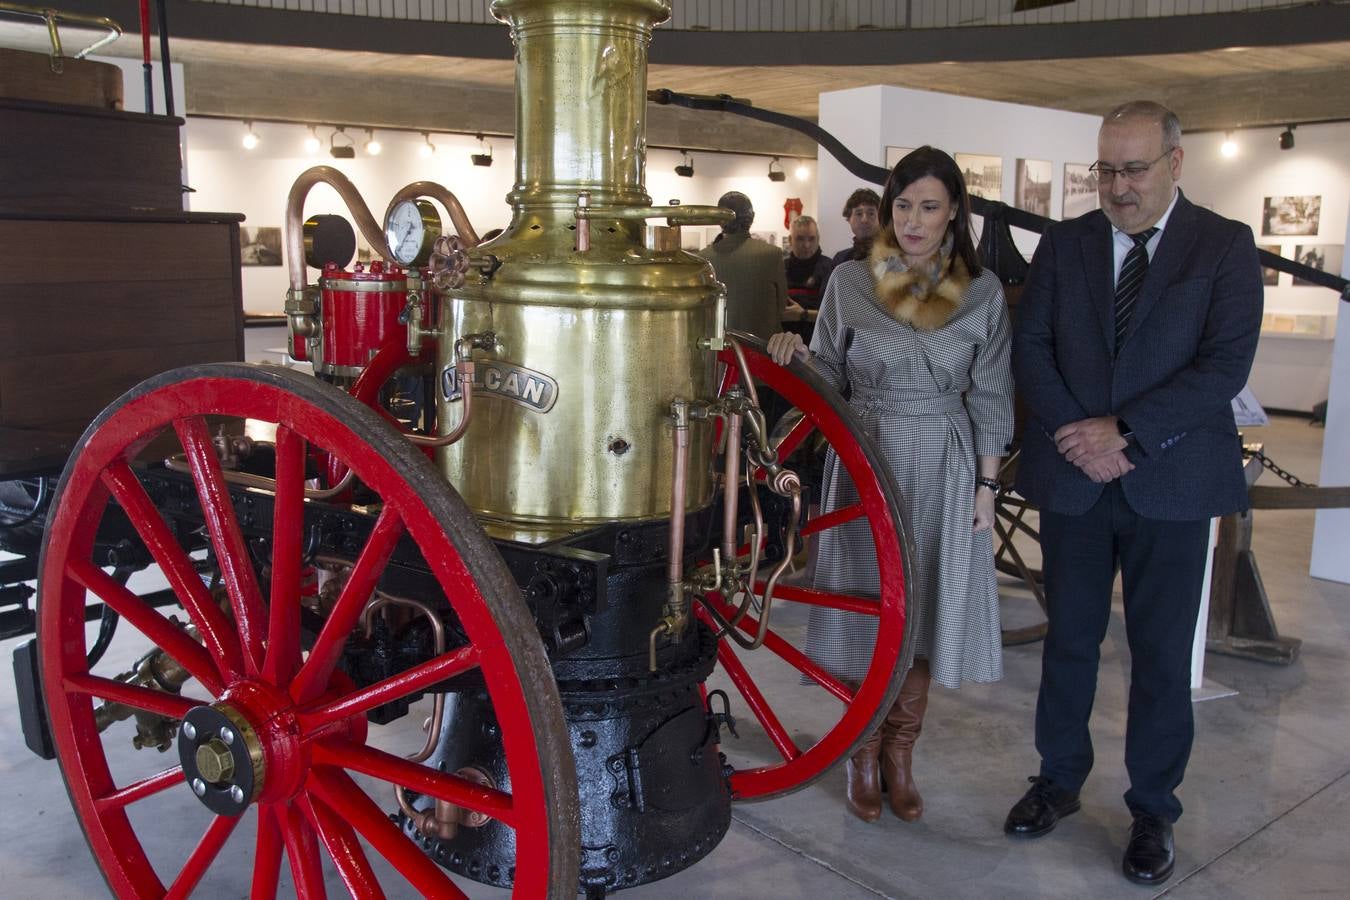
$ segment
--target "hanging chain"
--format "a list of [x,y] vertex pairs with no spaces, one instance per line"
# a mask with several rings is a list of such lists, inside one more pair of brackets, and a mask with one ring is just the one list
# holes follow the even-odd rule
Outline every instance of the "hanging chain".
[[1283,469],[1260,450],[1256,450],[1247,454],[1259,460],[1264,467],[1272,472],[1293,487],[1318,487],[1313,483],[1303,481],[1293,474]]

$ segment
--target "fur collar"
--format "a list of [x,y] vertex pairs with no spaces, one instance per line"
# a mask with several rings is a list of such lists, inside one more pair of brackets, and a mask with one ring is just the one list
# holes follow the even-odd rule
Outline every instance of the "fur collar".
[[879,234],[872,247],[869,262],[879,303],[898,321],[908,323],[918,330],[929,331],[938,329],[950,321],[959,309],[971,280],[970,272],[959,255],[953,253],[950,239],[926,261],[907,268],[903,262],[893,234],[888,229]]

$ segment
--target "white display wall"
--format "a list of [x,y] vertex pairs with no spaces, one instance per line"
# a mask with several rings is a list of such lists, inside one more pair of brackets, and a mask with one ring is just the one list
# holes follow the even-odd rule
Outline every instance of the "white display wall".
[[[1259,246],[1276,247],[1286,258],[1315,249],[1335,272],[1343,261],[1350,196],[1350,123],[1297,126],[1292,150],[1279,149],[1280,127],[1187,135],[1183,186],[1191,200],[1251,226]],[[1332,375],[1332,349],[1341,302],[1335,292],[1323,287],[1294,285],[1291,276],[1280,273],[1277,284],[1265,287],[1265,322],[1250,383],[1257,397],[1267,407],[1304,411],[1327,399]],[[1317,215],[1272,230],[1315,232],[1300,234],[1268,234],[1265,212],[1267,198],[1317,197]],[[1220,148],[1227,138],[1236,146],[1235,156],[1223,156]]]
[[[428,180],[441,183],[457,196],[478,233],[509,225],[510,209],[504,200],[514,182],[513,141],[509,138],[490,138],[495,162],[490,168],[473,166],[469,155],[480,151],[479,142],[471,135],[431,133],[436,155],[423,157],[420,151],[425,142],[421,133],[375,130],[383,150],[373,157],[363,148],[369,136],[364,129],[349,128],[345,131],[356,143],[355,159],[333,159],[328,152],[333,127],[319,126],[320,151],[310,155],[303,147],[310,128],[296,124],[256,122],[251,125],[260,142],[252,151],[241,146],[246,129],[242,121],[191,117],[185,130],[194,210],[243,213],[246,227],[282,227],[288,191],[299,173],[314,165],[331,165],[354,183],[378,219],[391,196],[411,181]],[[678,151],[655,149],[648,153],[646,185],[654,203],[713,204],[724,191],[739,190],[749,195],[758,213],[754,229],[779,244],[784,234],[784,203],[790,198],[800,199],[804,213],[816,215],[816,161],[783,159],[786,182],[768,180],[769,157],[734,154],[694,153],[694,178],[678,177],[673,170],[682,161]],[[243,267],[244,306],[247,313],[280,313],[288,283],[284,265]],[[323,184],[312,189],[303,210],[306,216],[333,212],[352,220],[335,191]],[[710,239],[706,229],[686,229],[686,248],[700,245]]]
[[[1319,481],[1326,486],[1350,486],[1350,313],[1337,316],[1337,332],[1333,360],[1327,419]],[[1350,508],[1320,510],[1316,513],[1310,569],[1312,576],[1350,584]],[[1350,259],[1343,258],[1341,275],[1350,279]],[[1350,233],[1350,214],[1346,214],[1346,231]]]
[[[1096,138],[1102,117],[882,85],[820,94],[820,124],[866,162],[885,166],[887,147],[911,149],[928,143],[951,154],[977,154],[1001,159],[1002,187],[998,199],[1015,206],[1017,163],[1019,159],[1050,163],[1049,217],[1062,217],[1065,163],[1087,166],[1096,159]],[[851,234],[841,214],[845,198],[862,183],[826,154],[821,156],[819,194],[822,211],[822,243],[830,253],[851,244]],[[1029,259],[1038,236],[1014,229],[1014,237],[1019,247]]]

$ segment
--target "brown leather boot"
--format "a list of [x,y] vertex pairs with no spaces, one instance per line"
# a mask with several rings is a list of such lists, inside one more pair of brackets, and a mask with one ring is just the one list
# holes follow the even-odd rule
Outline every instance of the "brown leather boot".
[[899,696],[886,718],[882,733],[880,764],[882,775],[886,783],[890,808],[897,817],[906,822],[918,821],[923,811],[923,801],[912,778],[912,749],[920,734],[925,713],[931,678],[928,659],[917,659],[905,677]]
[[865,822],[874,822],[881,817],[882,807],[879,762],[882,734],[880,730],[868,738],[848,760],[846,765],[847,779],[847,804],[850,811]]

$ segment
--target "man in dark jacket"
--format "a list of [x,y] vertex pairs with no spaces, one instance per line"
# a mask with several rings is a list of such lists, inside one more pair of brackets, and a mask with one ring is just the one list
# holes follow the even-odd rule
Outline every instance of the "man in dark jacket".
[[847,260],[866,259],[871,250],[871,243],[879,228],[879,209],[880,199],[876,192],[868,188],[859,188],[849,196],[844,206],[843,215],[849,225],[852,235],[851,245],[835,254],[830,262],[836,267]]
[[820,251],[818,226],[814,218],[802,215],[793,220],[791,228],[790,254],[784,261],[789,297],[806,309],[817,309],[828,278],[833,268],[833,262]]
[[1079,807],[1078,794],[1094,762],[1088,724],[1096,686],[1100,645],[1107,631],[1116,566],[1121,570],[1131,667],[1125,757],[1130,786],[1124,800],[1134,818],[1121,869],[1131,881],[1156,885],[1171,876],[1174,860],[1172,826],[1183,810],[1175,792],[1184,775],[1194,735],[1190,693],[1191,655],[1205,569],[1211,518],[1246,508],[1247,496],[1231,401],[1245,385],[1257,344],[1264,293],[1251,229],[1189,203],[1176,186],[1184,159],[1177,116],[1155,102],[1135,101],[1112,110],[1100,129],[1097,174],[1101,209],[1048,228],[1038,246],[1020,303],[1013,358],[1017,387],[1030,413],[1023,431],[1016,489],[1039,508],[1048,622],[1035,724],[1040,771],[1004,823],[1009,835],[1037,838]]
[[732,191],[725,194],[718,201],[719,206],[734,211],[736,218],[722,226],[722,232],[713,243],[698,252],[710,261],[718,278],[726,287],[726,325],[728,329],[748,332],[765,340],[782,330],[782,316],[788,301],[781,252],[769,244],[751,237],[749,231],[756,215],[750,200],[744,193]]

